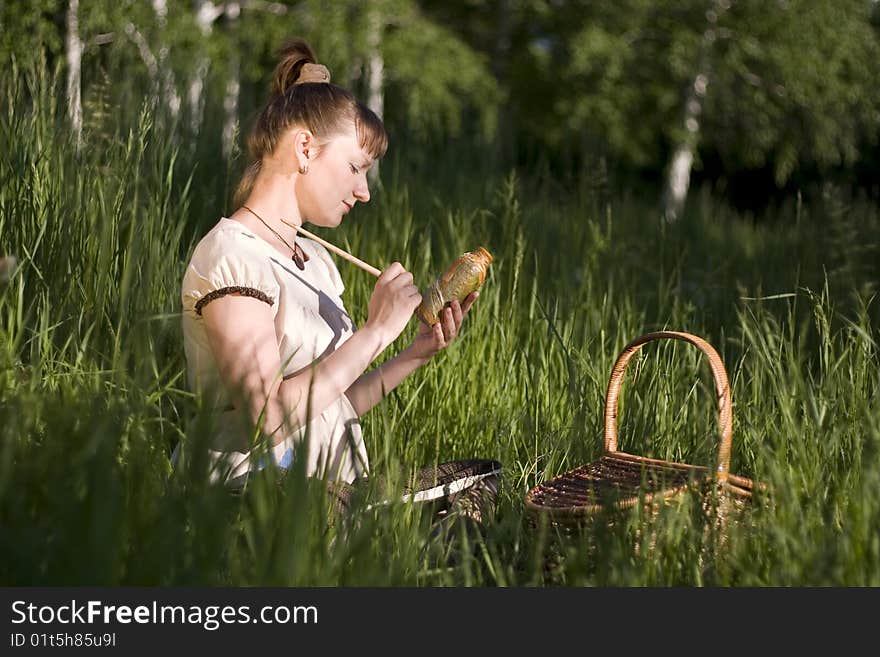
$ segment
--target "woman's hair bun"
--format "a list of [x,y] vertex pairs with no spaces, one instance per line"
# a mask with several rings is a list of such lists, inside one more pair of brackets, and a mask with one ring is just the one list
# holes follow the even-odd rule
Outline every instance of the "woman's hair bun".
[[272,95],[279,95],[283,94],[299,81],[305,64],[316,64],[316,56],[310,45],[304,39],[295,39],[285,42],[277,52],[278,63],[274,72],[272,84]]

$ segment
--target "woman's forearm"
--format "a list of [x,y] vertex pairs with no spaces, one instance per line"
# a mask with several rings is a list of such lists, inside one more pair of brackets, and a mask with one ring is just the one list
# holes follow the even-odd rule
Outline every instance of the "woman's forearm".
[[330,404],[344,394],[388,345],[379,333],[364,327],[356,332],[341,346],[313,367],[289,379],[279,381],[267,392],[271,403],[267,405],[264,425],[274,436],[273,442],[277,443],[284,439],[286,431],[277,431],[285,425],[289,428],[302,427],[325,410]]
[[[277,444],[293,431],[303,427],[348,391],[381,353],[400,334],[401,317],[408,319],[412,314],[412,300],[408,300],[396,317],[385,307],[377,307],[378,320],[370,320],[324,359],[289,379],[283,379],[276,332],[270,306],[261,301],[239,295],[226,295],[212,301],[204,307],[202,313],[208,338],[220,375],[234,404],[246,403],[254,423]],[[398,358],[387,370],[385,385],[390,390],[419,364],[411,358]],[[391,278],[391,288],[382,292],[392,296],[406,293],[411,286]],[[378,380],[366,390],[376,390],[375,398],[380,400],[383,382]],[[368,408],[375,404],[372,392],[359,407]]]
[[408,348],[376,368],[360,376],[348,389],[345,393],[358,415],[362,416],[380,402],[410,374],[430,360],[412,355],[412,349]]

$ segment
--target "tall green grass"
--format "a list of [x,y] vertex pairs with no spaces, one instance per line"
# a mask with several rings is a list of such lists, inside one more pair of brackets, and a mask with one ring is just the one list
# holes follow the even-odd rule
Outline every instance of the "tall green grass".
[[[5,584],[542,585],[880,585],[880,413],[878,409],[877,292],[880,214],[874,205],[833,196],[809,206],[796,201],[760,221],[737,216],[707,194],[695,196],[682,223],[664,227],[649,202],[597,189],[590,177],[563,187],[546,173],[497,171],[485,166],[462,172],[443,155],[414,175],[405,154],[391,152],[373,201],[329,237],[377,266],[400,260],[425,284],[464,251],[484,244],[497,258],[461,339],[363,419],[374,472],[388,473],[457,458],[498,458],[506,466],[497,518],[481,536],[466,535],[449,560],[420,510],[402,504],[359,512],[345,521],[331,522],[321,485],[295,469],[278,486],[276,473],[267,469],[240,498],[210,483],[203,450],[215,420],[185,388],[178,296],[181,276],[195,241],[228,209],[216,188],[241,162],[216,164],[206,143],[193,144],[177,126],[147,111],[93,125],[79,154],[71,146],[52,75],[16,71],[3,75],[0,165],[0,252],[15,254],[21,265],[0,295],[0,582]],[[532,485],[601,454],[604,392],[615,357],[630,339],[661,327],[698,333],[718,348],[734,386],[733,470],[767,486],[746,520],[717,535],[690,497],[649,519],[635,512],[612,524],[599,521],[570,537],[526,524],[522,496]],[[711,381],[696,349],[673,343],[647,346],[629,367],[621,405],[621,449],[700,464],[714,460],[716,432]],[[340,262],[350,312],[362,324],[373,282],[361,272]],[[190,458],[176,471],[170,466],[170,449],[183,440]]]

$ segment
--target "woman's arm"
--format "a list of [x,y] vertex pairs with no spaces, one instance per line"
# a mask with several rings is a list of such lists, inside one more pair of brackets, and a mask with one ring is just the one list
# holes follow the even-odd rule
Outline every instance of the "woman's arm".
[[361,416],[373,408],[411,373],[431,360],[431,358],[445,348],[458,336],[462,322],[479,293],[475,292],[468,296],[462,305],[455,301],[441,312],[440,321],[431,327],[421,322],[419,333],[411,345],[396,356],[358,378],[346,393],[357,414]]
[[211,348],[222,379],[236,402],[246,404],[255,423],[263,416],[263,432],[274,436],[273,443],[281,442],[286,432],[277,432],[284,426],[301,427],[345,393],[372,362],[402,331],[421,299],[418,289],[412,284],[412,277],[399,263],[395,263],[378,278],[370,303],[367,322],[337,349],[310,369],[284,381],[271,307],[263,302],[249,297],[229,295],[214,300],[203,307],[202,314]]

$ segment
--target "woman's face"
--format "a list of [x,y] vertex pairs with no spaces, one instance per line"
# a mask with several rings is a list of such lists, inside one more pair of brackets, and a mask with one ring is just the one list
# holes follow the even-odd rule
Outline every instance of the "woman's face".
[[358,201],[366,203],[370,198],[366,174],[374,160],[359,144],[353,124],[350,131],[334,136],[316,152],[310,148],[308,172],[299,176],[297,187],[297,198],[302,219],[318,226],[337,227]]

